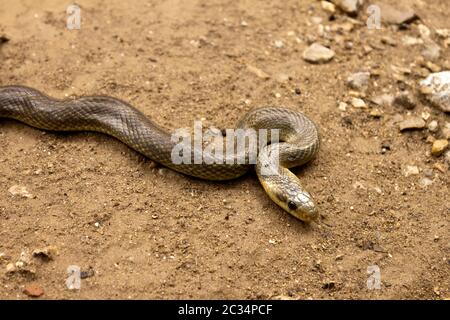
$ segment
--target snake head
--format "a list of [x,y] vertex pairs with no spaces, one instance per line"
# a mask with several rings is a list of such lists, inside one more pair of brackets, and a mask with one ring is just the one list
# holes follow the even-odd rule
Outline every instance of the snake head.
[[294,193],[290,192],[286,195],[278,195],[277,197],[279,201],[276,201],[283,209],[295,217],[305,222],[311,222],[317,219],[318,215],[317,209],[309,193],[303,190],[297,190]]
[[282,208],[295,217],[305,222],[311,222],[317,219],[318,215],[318,212],[311,196],[302,186],[299,179],[287,169],[280,169],[280,175],[270,176],[258,175],[260,181],[269,197]]

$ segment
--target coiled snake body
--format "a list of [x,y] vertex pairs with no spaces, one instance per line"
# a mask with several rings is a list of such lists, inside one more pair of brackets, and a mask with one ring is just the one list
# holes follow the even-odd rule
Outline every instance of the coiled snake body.
[[[21,86],[0,87],[0,117],[11,118],[40,129],[56,131],[94,131],[104,133],[114,137],[149,158],[176,171],[192,176],[210,180],[226,180],[236,178],[247,172],[250,166],[247,162],[240,164],[236,161],[213,162],[205,160],[200,164],[192,163],[173,163],[171,154],[177,143],[172,140],[170,135],[132,106],[116,98],[101,96],[81,97],[77,99],[63,100],[54,99],[34,89]],[[279,107],[268,107],[251,110],[237,123],[237,128],[250,129],[279,129],[279,142],[265,145],[259,149],[255,168],[260,181],[269,197],[290,214],[306,222],[314,220],[317,216],[317,210],[309,193],[305,191],[297,177],[288,168],[304,164],[314,157],[319,147],[319,135],[315,124],[302,113]],[[192,156],[201,151],[193,148]],[[269,174],[262,172],[267,168],[271,169]]]

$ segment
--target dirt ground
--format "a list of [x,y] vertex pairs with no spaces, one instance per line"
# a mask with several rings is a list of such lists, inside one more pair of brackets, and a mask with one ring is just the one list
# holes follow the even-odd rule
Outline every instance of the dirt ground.
[[[382,93],[397,94],[404,85],[413,88],[424,75],[424,69],[416,64],[422,47],[402,45],[403,36],[419,37],[419,23],[432,29],[450,28],[448,1],[407,1],[421,18],[400,29],[384,25],[380,31],[366,28],[366,5],[352,23],[353,30],[334,31],[333,27],[349,22],[347,15],[339,11],[331,18],[318,1],[276,1],[178,0],[154,1],[81,0],[81,30],[67,30],[67,0],[2,0],[0,4],[0,33],[10,40],[0,45],[0,85],[20,84],[37,88],[57,98],[96,94],[113,95],[131,103],[169,131],[193,125],[193,121],[204,118],[206,124],[229,129],[250,108],[267,105],[283,105],[306,113],[318,124],[322,138],[321,151],[313,162],[294,171],[314,197],[321,213],[320,223],[307,225],[288,215],[268,198],[253,172],[237,180],[223,183],[202,181],[164,169],[110,137],[93,133],[60,134],[41,131],[11,120],[0,119],[0,299],[26,299],[23,289],[35,283],[45,292],[41,299],[148,299],[215,298],[238,299],[446,299],[450,298],[449,195],[450,176],[444,156],[432,157],[430,139],[441,135],[425,129],[400,133],[396,121],[407,114],[420,115],[427,112],[442,126],[450,116],[420,100],[412,111],[391,104],[380,108],[381,116],[373,116],[369,98]],[[368,109],[338,109],[338,102],[351,100],[346,80],[350,74],[367,69],[373,74],[366,98]],[[337,52],[333,60],[324,64],[310,64],[301,57],[310,42],[318,41]],[[67,268],[72,265],[95,272],[82,280],[79,291],[66,288]],[[49,262],[30,255],[34,250],[53,245],[58,251]],[[369,289],[367,283],[371,266],[380,269],[381,289]],[[450,70],[450,54],[441,41],[433,36],[443,51],[436,65]],[[402,82],[394,78],[391,65],[412,69]],[[26,187],[31,197],[14,196],[7,190],[16,185]],[[9,265],[19,261],[22,253],[26,271],[6,272]],[[420,173],[406,176],[406,166],[418,166]],[[267,80],[249,67],[259,68],[270,76]],[[433,184],[422,187],[419,182],[426,176]]]

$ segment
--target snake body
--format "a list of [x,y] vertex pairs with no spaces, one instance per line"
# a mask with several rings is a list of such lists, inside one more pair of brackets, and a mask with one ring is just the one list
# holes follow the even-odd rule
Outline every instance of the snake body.
[[[168,133],[131,105],[119,99],[106,96],[88,96],[75,99],[59,100],[48,96],[37,90],[22,86],[0,86],[0,117],[14,119],[40,129],[55,131],[94,131],[113,136],[135,150],[154,161],[184,174],[209,180],[227,180],[236,178],[246,173],[251,165],[248,161],[241,163],[237,161],[213,161],[204,157],[201,163],[173,163],[172,152],[177,144]],[[256,167],[257,175],[266,192],[272,200],[295,217],[308,222],[317,218],[317,210],[310,195],[302,186],[298,178],[288,169],[308,162],[317,154],[320,142],[318,131],[314,123],[302,113],[279,107],[267,107],[250,110],[238,123],[236,128],[247,129],[279,129],[279,142],[266,144],[258,148]],[[193,147],[191,151],[193,160],[201,150]],[[248,156],[248,149],[243,150]]]

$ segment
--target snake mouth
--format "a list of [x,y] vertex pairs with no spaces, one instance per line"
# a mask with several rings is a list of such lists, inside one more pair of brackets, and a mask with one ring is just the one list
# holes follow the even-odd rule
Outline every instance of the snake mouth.
[[299,219],[307,223],[310,223],[318,220],[318,216],[319,216],[317,208],[313,207],[306,211],[302,211],[299,215],[300,216],[295,216]]

